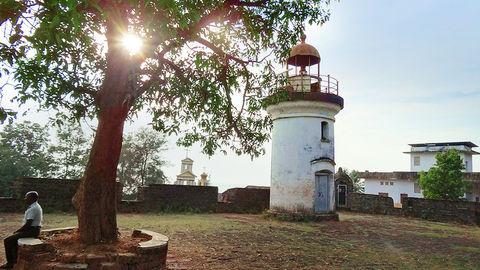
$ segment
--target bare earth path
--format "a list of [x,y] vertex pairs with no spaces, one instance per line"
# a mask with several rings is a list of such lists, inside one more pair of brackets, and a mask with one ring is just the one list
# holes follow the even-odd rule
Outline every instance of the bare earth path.
[[[378,216],[348,213],[341,213],[341,222],[308,223],[293,223],[268,220],[259,215],[213,214],[119,214],[119,223],[122,229],[137,228],[147,228],[168,235],[171,240],[169,247],[168,269],[181,269],[480,269],[480,227],[441,223],[387,216]],[[45,219],[45,228],[71,226],[76,224],[76,216],[69,214],[46,214]],[[17,214],[0,214],[0,237],[4,238],[7,234],[16,229],[23,215]],[[4,259],[4,250],[0,249],[0,259]]]

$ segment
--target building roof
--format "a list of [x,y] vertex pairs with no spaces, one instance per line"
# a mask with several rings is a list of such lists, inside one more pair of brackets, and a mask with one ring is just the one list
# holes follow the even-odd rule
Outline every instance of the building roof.
[[290,55],[287,61],[288,64],[296,66],[310,66],[316,64],[320,62],[320,55],[317,49],[313,46],[309,44],[305,43],[306,36],[302,34],[301,39],[301,43],[296,45],[291,48]]
[[188,157],[187,157],[181,161],[183,162],[181,163],[193,163],[193,160]]
[[192,173],[188,171],[186,171],[182,173],[178,175],[177,174],[177,179],[180,178],[194,178],[197,176]]
[[436,146],[466,146],[471,148],[475,147],[479,147],[477,145],[473,143],[468,141],[463,141],[465,142],[449,142],[431,143],[423,143],[409,144],[410,146],[415,147],[419,147]]
[[[400,180],[413,181],[417,181],[419,177],[419,173],[417,172],[396,171],[392,172],[372,172],[367,171],[363,172],[359,172],[359,177],[361,178],[373,180]],[[463,172],[463,180],[471,182],[480,182],[480,172]]]

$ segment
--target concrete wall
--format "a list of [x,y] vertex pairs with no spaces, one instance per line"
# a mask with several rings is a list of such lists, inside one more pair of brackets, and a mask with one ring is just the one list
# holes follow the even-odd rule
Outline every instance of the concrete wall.
[[[224,212],[260,213],[269,207],[269,189],[259,187],[239,188],[227,190],[222,196],[224,202],[218,203],[218,188],[210,186],[161,185],[151,185],[140,188],[137,200],[119,200],[117,208],[119,212],[134,212],[139,213],[148,212],[171,211]],[[24,194],[30,190],[34,190],[38,191],[40,196],[39,201],[45,211],[74,211],[71,200],[75,193],[79,182],[78,180],[49,179],[25,178],[14,180],[15,184],[13,188],[15,196],[10,198],[0,198],[0,212],[21,212],[25,211],[25,206],[23,199]],[[121,185],[118,185],[117,193],[119,192],[118,198],[121,198]]]
[[[422,193],[416,193],[414,189],[415,182],[414,181],[398,179],[399,180],[389,179],[365,179],[365,194],[379,195],[379,193],[388,193],[389,197],[393,199],[394,203],[401,203],[400,194],[406,194],[410,197],[422,198],[423,197]],[[383,181],[383,185],[381,184]]]
[[[303,101],[288,101],[268,107],[268,111],[273,120],[272,141],[271,180],[270,206],[271,210],[289,211],[314,212],[314,207],[316,195],[315,184],[315,174],[320,171],[330,171],[332,175],[328,183],[328,211],[334,211],[334,182],[333,175],[335,169],[333,164],[334,156],[334,116],[340,110],[339,106],[323,102]],[[322,130],[321,121],[326,121],[328,125],[328,140],[321,141]]]
[[405,198],[402,207],[402,211],[405,216],[409,216],[419,218],[437,221],[448,222],[456,222],[468,224],[475,224],[480,225],[480,203],[463,201],[455,201],[437,200],[413,198]]
[[395,208],[393,202],[393,198],[369,194],[351,193],[348,196],[348,210],[358,212],[373,214],[400,215],[437,221],[446,222],[454,222],[468,224],[475,224],[480,225],[480,203],[461,201],[432,200],[420,198],[404,198],[402,208]]
[[[436,153],[412,153],[411,156],[410,160],[411,164],[411,171],[414,172],[427,171],[436,163],[436,159],[435,157]],[[418,157],[416,156],[420,157],[420,165],[416,166],[414,164],[414,157]]]
[[270,189],[260,188],[233,188],[227,190],[221,194],[220,199],[218,212],[250,213],[259,213],[265,210],[269,209],[270,193]]
[[[433,152],[431,153],[411,153],[410,156],[410,162],[411,166],[410,167],[412,172],[428,171],[431,167],[435,165],[436,161],[436,154],[439,152]],[[462,152],[459,152],[460,157],[464,160],[464,164],[466,165],[466,169],[465,172],[473,172],[472,155],[470,154],[466,154]],[[419,166],[415,166],[414,161],[414,157],[417,157],[416,156],[420,157],[420,164]]]
[[471,155],[465,155],[464,153],[463,157],[466,167],[466,172],[473,172],[473,156]]
[[[400,193],[408,194],[408,197],[422,198],[424,196],[420,193],[416,193],[414,190],[415,183],[418,183],[419,174],[416,172],[360,172],[359,176],[365,180],[365,193],[368,194],[378,195],[380,193],[387,193],[393,198],[395,203],[400,203]],[[465,172],[463,175],[463,179],[471,184],[472,188],[466,191],[465,198],[469,201],[480,201],[480,173]],[[390,185],[390,181],[394,183],[394,186]],[[384,183],[388,181],[388,186]],[[380,185],[382,181],[384,185]]]
[[347,201],[347,208],[352,211],[373,214],[384,214],[399,215],[400,213],[399,209],[394,208],[394,203],[391,197],[387,197],[375,195],[356,193],[349,193]]
[[[33,190],[39,192],[39,202],[45,211],[75,211],[72,203],[72,199],[76,191],[79,184],[79,180],[63,179],[35,178],[21,178],[13,181],[13,197],[19,201],[22,202],[25,194],[29,191]],[[26,207],[21,202],[22,208]]]
[[211,186],[199,186],[177,185],[155,184],[140,188],[139,193],[139,201],[143,201],[145,211],[157,211],[161,210],[182,211],[188,211],[215,212],[218,198],[218,188]]
[[0,197],[0,212],[7,213],[12,213],[19,212],[23,210],[24,211],[26,207],[25,203],[23,201],[16,198],[8,197]]
[[[29,191],[37,191],[39,194],[39,202],[44,210],[45,211],[74,211],[74,207],[72,203],[72,199],[80,182],[74,179],[63,179],[41,178],[20,178],[13,181],[13,194],[12,198],[6,198],[0,199],[0,212],[10,212],[10,209],[16,209],[16,211],[24,211],[25,206],[23,200],[25,194]],[[121,200],[121,186],[118,182],[117,189],[117,198]],[[14,205],[13,207],[9,205]]]

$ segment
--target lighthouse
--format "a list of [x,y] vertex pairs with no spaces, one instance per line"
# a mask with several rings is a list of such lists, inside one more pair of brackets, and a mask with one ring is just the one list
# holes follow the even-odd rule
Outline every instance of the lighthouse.
[[343,99],[339,94],[339,82],[330,75],[320,75],[320,55],[316,48],[304,42],[306,37],[302,35],[300,44],[293,47],[287,60],[286,85],[278,89],[278,93],[286,94],[282,100],[267,106],[267,111],[273,121],[272,141],[270,205],[270,212],[275,214],[304,215],[313,217],[317,220],[338,220],[338,216],[335,211],[335,199],[334,174],[335,170],[334,139],[334,129],[335,117],[343,107],[344,103]]

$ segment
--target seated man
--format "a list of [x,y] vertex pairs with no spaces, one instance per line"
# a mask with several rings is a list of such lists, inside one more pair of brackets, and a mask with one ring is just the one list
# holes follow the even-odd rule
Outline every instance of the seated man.
[[6,238],[4,241],[7,263],[1,266],[0,265],[0,269],[12,269],[17,260],[17,250],[18,248],[17,243],[18,239],[23,238],[36,238],[39,236],[43,217],[42,207],[37,203],[38,197],[38,193],[35,191],[31,191],[26,193],[25,198],[27,205],[29,205],[25,213],[23,221],[23,226],[19,229],[12,235]]

